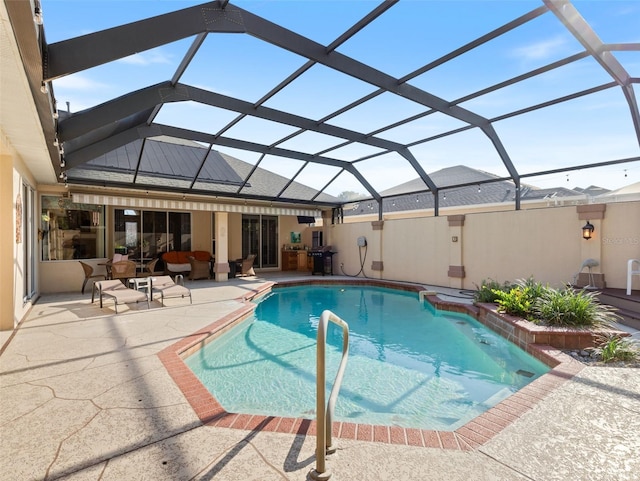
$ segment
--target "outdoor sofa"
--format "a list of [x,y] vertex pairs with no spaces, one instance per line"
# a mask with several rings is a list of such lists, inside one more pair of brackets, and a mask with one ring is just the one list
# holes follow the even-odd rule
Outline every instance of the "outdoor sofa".
[[[164,272],[165,275],[172,275],[181,274],[186,275],[191,279],[192,279],[191,275],[192,265],[189,258],[193,258],[196,261],[206,263],[207,274],[209,271],[209,264],[212,260],[212,256],[208,251],[170,251],[161,255],[165,265]],[[201,268],[195,274],[199,274],[197,278],[201,278]]]

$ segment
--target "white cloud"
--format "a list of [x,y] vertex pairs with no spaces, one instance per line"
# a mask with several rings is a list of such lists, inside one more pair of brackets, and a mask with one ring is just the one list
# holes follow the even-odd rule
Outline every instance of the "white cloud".
[[511,51],[511,56],[524,60],[536,60],[545,59],[553,56],[553,54],[559,50],[563,50],[567,43],[566,39],[558,36],[558,37],[516,48]]
[[622,3],[617,10],[613,10],[613,15],[621,17],[626,17],[631,15],[635,15],[640,12],[640,8],[638,8],[638,5],[631,2],[626,3]]
[[135,54],[118,60],[118,62],[129,64],[129,65],[146,66],[154,64],[167,64],[171,63],[171,55],[165,53],[160,50],[152,50],[144,52]]
[[102,89],[106,87],[106,84],[94,80],[80,74],[74,74],[55,80],[54,81],[54,88],[58,91],[66,90],[73,91],[77,90],[84,91],[93,91],[97,89]]

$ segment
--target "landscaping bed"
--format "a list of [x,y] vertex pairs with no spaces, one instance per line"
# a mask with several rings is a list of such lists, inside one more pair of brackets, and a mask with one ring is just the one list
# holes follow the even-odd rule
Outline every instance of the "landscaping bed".
[[599,303],[596,292],[577,289],[569,285],[559,289],[555,289],[529,278],[515,283],[499,283],[492,280],[483,282],[474,297],[480,321],[524,349],[531,345],[537,344],[548,345],[562,350],[578,361],[591,365],[600,364],[640,367],[640,344],[632,340],[629,333],[613,328],[620,319],[613,307]]

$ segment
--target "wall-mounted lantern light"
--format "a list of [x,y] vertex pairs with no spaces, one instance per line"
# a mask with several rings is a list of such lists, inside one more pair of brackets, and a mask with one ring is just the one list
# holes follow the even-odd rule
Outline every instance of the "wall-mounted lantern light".
[[587,222],[582,228],[582,235],[584,239],[588,240],[592,238],[593,233],[595,229],[593,225],[588,221]]

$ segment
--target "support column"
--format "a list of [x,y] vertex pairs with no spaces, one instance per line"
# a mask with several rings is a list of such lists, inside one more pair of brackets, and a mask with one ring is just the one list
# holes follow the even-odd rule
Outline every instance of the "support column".
[[228,281],[228,275],[230,271],[230,267],[228,261],[228,247],[229,243],[228,226],[228,212],[215,212],[215,250],[214,254],[215,258],[214,266],[215,280],[218,282],[224,282]]
[[371,223],[373,231],[379,231],[379,245],[378,260],[372,261],[371,267],[372,271],[379,272],[379,278],[383,277],[382,276],[382,272],[384,268],[382,257],[383,245],[383,231],[384,223],[384,220],[374,221]]
[[449,251],[449,267],[448,271],[449,281],[449,287],[463,289],[463,280],[465,276],[465,269],[463,263],[463,230],[465,215],[452,215],[447,217],[449,226],[449,233],[451,241]]
[[[14,244],[15,240],[15,231],[13,181],[13,158],[6,154],[4,142],[1,146],[3,151],[0,155],[0,224],[3,228],[0,234],[0,330],[5,331],[14,329],[15,308],[14,303],[14,274],[13,269],[15,258]],[[0,139],[1,144],[4,139]]]

